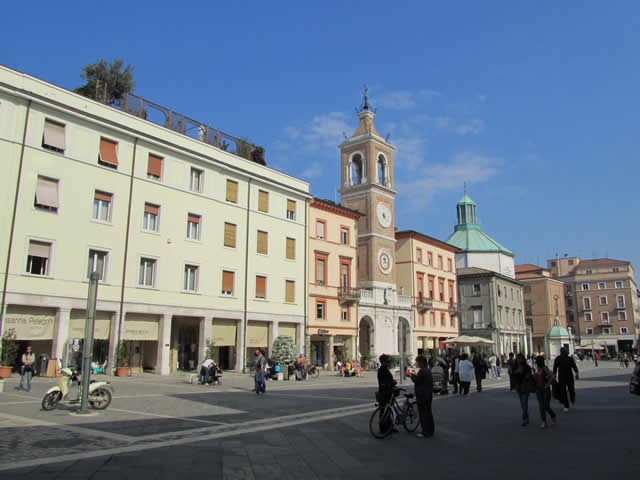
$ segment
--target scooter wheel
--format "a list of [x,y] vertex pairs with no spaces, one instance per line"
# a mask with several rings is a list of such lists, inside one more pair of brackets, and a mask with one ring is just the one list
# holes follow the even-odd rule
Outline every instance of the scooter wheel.
[[89,400],[92,408],[98,410],[104,410],[110,405],[112,398],[111,392],[105,388],[97,388],[90,396]]
[[42,409],[46,411],[50,411],[56,408],[57,405],[60,401],[62,397],[62,393],[58,391],[54,391],[46,394],[43,399],[41,405]]

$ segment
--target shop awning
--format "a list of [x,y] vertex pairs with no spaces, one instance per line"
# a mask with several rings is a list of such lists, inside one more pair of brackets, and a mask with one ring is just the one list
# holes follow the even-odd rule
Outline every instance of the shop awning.
[[279,323],[278,328],[278,335],[281,336],[287,336],[291,337],[294,341],[295,343],[296,339],[296,324],[288,323]]
[[237,322],[234,320],[224,320],[214,319],[213,322],[212,331],[214,346],[220,347],[227,346],[236,346],[236,340]]
[[259,347],[266,348],[268,345],[268,335],[269,329],[267,323],[257,322],[248,322],[247,329],[247,347]]
[[24,306],[8,306],[6,313],[4,330],[15,329],[16,340],[52,340],[53,336],[56,317],[55,310],[48,308]]
[[[112,312],[96,311],[96,315],[94,327],[94,339],[99,340],[108,340],[110,337],[110,329]],[[72,338],[84,338],[84,332],[86,320],[86,310],[72,310],[70,314],[69,337]]]
[[149,341],[157,341],[159,336],[159,318],[153,315],[130,313],[126,313],[122,335],[122,340]]

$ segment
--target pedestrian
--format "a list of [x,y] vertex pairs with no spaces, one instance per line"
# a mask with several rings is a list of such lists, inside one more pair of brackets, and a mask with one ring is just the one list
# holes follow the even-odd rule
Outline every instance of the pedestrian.
[[499,376],[497,364],[498,360],[495,354],[493,352],[489,358],[489,363],[491,370],[491,374],[492,378],[498,378]]
[[503,361],[501,357],[497,357],[496,360],[496,369],[498,378],[501,378],[501,367],[503,363]]
[[551,371],[545,364],[545,357],[540,355],[536,357],[537,371],[535,375],[536,383],[536,395],[538,402],[541,420],[540,428],[546,428],[548,425],[546,415],[548,413],[554,425],[556,422],[556,413],[550,408],[551,392],[551,387],[554,381],[553,373]]
[[617,357],[618,357],[619,364],[622,369],[624,366],[624,356],[623,352],[619,352]]
[[265,371],[266,365],[266,360],[261,349],[256,349],[255,354],[256,358],[255,365],[255,388],[257,396],[266,393]]
[[31,346],[27,346],[26,352],[22,355],[21,360],[21,378],[20,383],[19,390],[24,390],[24,381],[26,375],[27,383],[26,391],[31,391],[31,382],[35,357],[31,350]]
[[513,376],[513,371],[515,367],[515,361],[513,352],[509,352],[509,357],[506,363],[507,364],[509,379],[510,388],[510,392],[513,392],[515,387],[514,385]]
[[459,371],[460,387],[459,394],[467,396],[469,393],[470,385],[474,375],[474,366],[472,362],[468,359],[468,355],[465,353],[463,353],[459,362]]
[[207,359],[202,363],[199,376],[198,383],[204,385],[206,384],[209,378],[210,370],[211,365],[215,363],[214,362],[211,358]]
[[420,438],[433,436],[435,431],[432,409],[433,387],[433,379],[431,371],[428,367],[426,358],[422,355],[418,355],[415,360],[418,368],[418,373],[412,373],[410,377],[415,385],[415,393],[416,403],[420,419],[422,432],[415,435]]
[[596,352],[594,354],[594,359],[595,367],[598,367],[599,354],[600,353]]
[[521,425],[525,426],[529,424],[528,403],[529,393],[535,390],[535,380],[533,376],[531,367],[529,366],[525,357],[522,353],[518,353],[515,360],[515,363],[512,375],[514,386],[518,394],[522,412],[522,421]]
[[476,353],[473,359],[474,373],[475,375],[477,392],[482,392],[482,381],[486,375],[486,363],[480,354]]
[[[390,370],[391,360],[390,355],[382,354],[379,358],[380,365],[378,369],[377,376],[379,388],[377,397],[376,399],[379,405],[383,410],[392,398],[394,389],[397,383],[394,379]],[[380,432],[387,432],[389,427],[389,423],[393,421],[391,417],[388,416],[380,419]]]
[[452,380],[453,392],[454,394],[458,393],[459,386],[460,382],[459,371],[459,367],[460,357],[456,353],[452,363],[452,377],[451,375]]
[[624,364],[625,368],[628,368],[630,363],[630,356],[628,352],[624,352],[623,357]]
[[575,403],[575,388],[573,371],[576,375],[575,378],[579,380],[579,374],[578,369],[572,357],[568,356],[568,351],[566,347],[562,347],[560,355],[554,360],[553,373],[554,377],[556,376],[560,389],[561,397],[561,401],[564,405],[563,412],[567,413],[569,410],[569,400],[573,406]]

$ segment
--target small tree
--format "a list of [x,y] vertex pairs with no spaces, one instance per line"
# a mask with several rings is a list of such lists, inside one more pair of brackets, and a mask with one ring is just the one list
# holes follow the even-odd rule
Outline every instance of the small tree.
[[129,367],[129,360],[130,346],[128,341],[121,340],[118,345],[116,349],[115,355],[115,359],[116,367]]
[[13,329],[9,329],[4,332],[2,339],[1,344],[2,351],[1,349],[0,364],[2,366],[13,366],[17,359],[17,355],[19,346],[17,345],[15,330]]
[[237,155],[248,160],[252,160],[252,148],[250,139],[247,137],[241,137],[236,143],[236,155]]
[[292,338],[288,336],[279,336],[273,341],[271,358],[282,366],[288,364],[296,359],[297,352],[297,348]]
[[132,92],[135,86],[135,82],[133,78],[133,67],[129,64],[122,70],[124,63],[122,59],[116,59],[110,64],[101,58],[95,63],[85,66],[81,75],[82,79],[86,80],[86,84],[75,89],[75,92],[85,96],[111,105],[115,104],[122,98],[124,94]]

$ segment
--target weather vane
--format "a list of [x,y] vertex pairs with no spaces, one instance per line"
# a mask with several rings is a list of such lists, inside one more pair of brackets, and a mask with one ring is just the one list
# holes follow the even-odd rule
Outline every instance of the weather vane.
[[372,111],[375,115],[376,111],[376,110],[372,108],[371,107],[368,102],[368,86],[367,88],[365,84],[364,89],[364,103],[358,108],[356,110],[357,113],[360,113],[364,111]]

